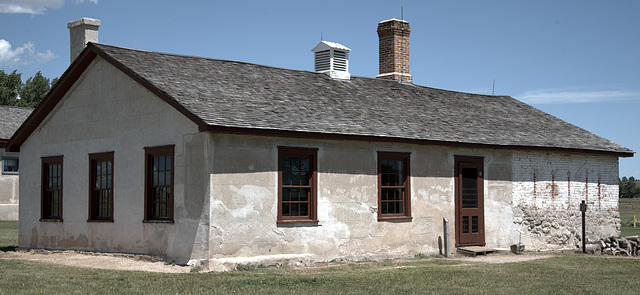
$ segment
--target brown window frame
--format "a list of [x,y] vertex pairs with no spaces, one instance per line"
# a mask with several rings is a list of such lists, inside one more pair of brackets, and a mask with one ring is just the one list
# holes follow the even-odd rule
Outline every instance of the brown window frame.
[[[114,202],[114,152],[105,152],[103,153],[97,153],[89,154],[89,221],[98,221],[113,222]],[[96,164],[99,162],[111,162],[110,173],[106,175],[107,188],[99,187],[101,188],[96,188],[96,184],[98,173],[96,169]],[[107,195],[107,204],[110,206],[107,210],[107,216],[99,216],[100,208],[103,203],[99,201],[98,194],[103,191],[106,191]]]
[[[63,186],[64,182],[63,161],[63,156],[53,156],[49,157],[41,157],[41,221],[63,221]],[[49,179],[53,179],[55,178],[60,186],[54,190],[49,188]],[[59,171],[56,171],[56,175],[51,175],[49,172],[49,166],[59,165]],[[51,193],[55,194],[56,190],[59,195],[58,202],[56,203],[49,199],[49,194]],[[56,214],[51,212],[58,212]]]
[[[317,216],[317,155],[318,149],[316,148],[288,147],[278,147],[278,210],[277,223],[318,223]],[[309,158],[309,185],[292,185],[283,184],[283,161],[285,157],[300,158]],[[308,201],[283,201],[283,189],[287,188],[299,189],[302,188],[309,190]],[[286,203],[290,204],[299,203],[299,204],[306,203],[308,207],[307,212],[307,216],[283,216],[283,208]]]
[[[404,152],[377,152],[377,174],[378,180],[377,184],[378,190],[378,221],[391,220],[411,220],[411,185],[410,162],[410,153]],[[401,161],[403,162],[403,186],[383,186],[382,162],[386,160]],[[400,188],[404,190],[402,201],[402,213],[383,213],[383,189],[387,188]]]
[[[144,189],[145,197],[145,217],[143,222],[174,222],[174,191],[175,169],[175,158],[174,145],[164,145],[166,146],[145,147],[145,185]],[[171,165],[170,170],[162,170],[163,172],[169,171],[170,175],[170,179],[169,184],[161,185],[156,185],[159,187],[163,187],[168,188],[169,199],[166,201],[167,205],[168,213],[166,216],[154,212],[153,208],[155,204],[153,198],[154,187],[153,180],[153,169],[154,157],[165,157],[169,156],[171,160]]]

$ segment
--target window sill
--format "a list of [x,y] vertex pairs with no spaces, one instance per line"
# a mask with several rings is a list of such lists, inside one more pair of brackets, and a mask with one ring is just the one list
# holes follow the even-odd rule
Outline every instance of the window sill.
[[2,174],[5,175],[19,175],[19,172],[13,172],[3,171]]
[[380,216],[382,217],[378,217],[378,221],[382,221],[401,222],[410,222],[412,221],[412,217],[410,216]]
[[305,225],[311,225],[316,224],[316,225],[320,222],[317,220],[278,220],[277,223],[277,225],[284,225],[295,226],[296,224]]
[[63,220],[61,219],[41,219],[38,221],[43,222],[63,222]]
[[172,220],[143,220],[143,223],[168,223],[172,224],[175,222]]
[[107,220],[91,219],[89,220],[87,220],[87,222],[94,223],[112,223],[115,221],[111,220],[113,219]]

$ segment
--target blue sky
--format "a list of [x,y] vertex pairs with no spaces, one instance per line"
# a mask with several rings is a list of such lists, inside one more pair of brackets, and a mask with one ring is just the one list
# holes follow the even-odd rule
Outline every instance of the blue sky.
[[[374,77],[378,74],[378,54],[377,23],[388,18],[401,18],[401,10],[411,26],[411,73],[416,84],[432,87],[473,93],[510,95],[553,115],[636,151],[640,151],[640,135],[637,131],[640,117],[640,1],[545,1],[353,1],[343,0],[303,1],[244,1],[78,0],[0,0],[0,69],[9,72],[17,69],[25,80],[40,69],[45,77],[60,77],[69,64],[69,35],[66,24],[79,17],[100,18],[99,41],[106,44],[157,51],[241,61],[294,69],[313,70],[313,48],[323,35],[324,40],[340,43],[350,48],[350,71],[352,75]],[[620,159],[620,176],[640,176],[640,156]]]

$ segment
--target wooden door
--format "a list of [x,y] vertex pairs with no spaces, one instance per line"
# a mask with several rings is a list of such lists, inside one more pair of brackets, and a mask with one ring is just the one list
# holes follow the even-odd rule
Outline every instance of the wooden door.
[[456,217],[456,246],[485,246],[484,223],[484,190],[483,186],[484,178],[483,165],[485,159],[481,157],[455,156],[455,195]]

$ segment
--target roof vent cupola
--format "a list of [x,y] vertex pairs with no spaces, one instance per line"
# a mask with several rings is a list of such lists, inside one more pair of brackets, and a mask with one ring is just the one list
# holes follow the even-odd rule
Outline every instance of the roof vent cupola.
[[332,79],[349,80],[350,78],[350,74],[348,70],[348,57],[350,49],[340,44],[326,41],[322,41],[311,50],[315,53],[314,62],[315,71],[328,74]]

